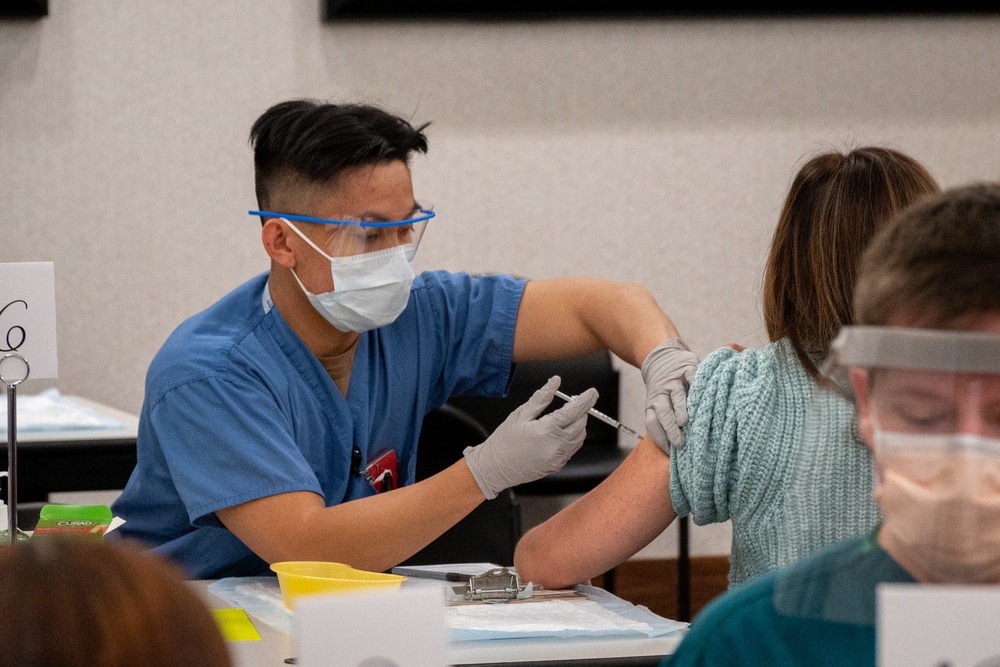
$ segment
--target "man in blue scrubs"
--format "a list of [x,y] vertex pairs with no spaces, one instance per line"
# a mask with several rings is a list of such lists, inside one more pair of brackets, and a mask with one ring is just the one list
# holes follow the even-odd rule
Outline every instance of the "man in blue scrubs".
[[[848,374],[859,414],[859,434],[872,453],[875,473],[874,497],[883,519],[870,533],[831,546],[788,567],[747,582],[716,599],[694,619],[688,635],[665,665],[675,667],[702,665],[876,665],[876,590],[881,583],[1000,584],[1000,376],[1000,184],[979,184],[946,191],[909,207],[878,234],[866,252],[859,271],[854,303],[855,326],[845,327],[831,346],[830,359]],[[808,498],[834,492],[815,483],[830,476],[811,475],[823,457],[806,455],[788,464],[802,472],[800,512],[821,506]],[[830,381],[848,376],[827,370]]]
[[143,541],[182,564],[194,579],[267,573],[269,563],[287,560],[336,560],[364,570],[383,571],[413,555],[489,497],[558,470],[582,444],[587,411],[597,398],[592,389],[543,417],[559,384],[554,377],[479,446],[467,449],[463,459],[429,479],[414,484],[416,447],[423,416],[455,394],[504,395],[517,361],[566,357],[606,348],[641,369],[647,386],[647,427],[663,446],[680,441],[686,388],[698,362],[645,287],[593,279],[517,280],[507,276],[476,277],[433,270],[414,276],[411,263],[424,227],[434,215],[415,200],[408,163],[413,153],[427,151],[423,129],[375,107],[294,100],[268,108],[251,129],[262,243],[272,267],[178,326],[149,366],[139,428],[137,468],[113,509],[125,521],[120,535]]

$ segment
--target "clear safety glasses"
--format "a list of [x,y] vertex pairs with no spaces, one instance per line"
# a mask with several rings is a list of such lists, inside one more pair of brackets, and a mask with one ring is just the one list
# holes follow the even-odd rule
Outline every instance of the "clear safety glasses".
[[407,246],[407,255],[412,260],[424,232],[427,222],[436,215],[430,205],[417,205],[408,219],[393,221],[371,219],[329,219],[279,212],[250,210],[249,214],[257,217],[282,219],[290,223],[307,223],[324,226],[310,230],[308,237],[320,251],[331,257],[347,257],[386,250],[401,246]]

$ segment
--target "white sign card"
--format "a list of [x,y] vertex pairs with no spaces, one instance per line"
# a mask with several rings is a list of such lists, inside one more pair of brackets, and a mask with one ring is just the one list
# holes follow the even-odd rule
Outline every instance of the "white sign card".
[[881,584],[877,591],[877,663],[879,667],[981,667],[1000,664],[1000,586],[927,585],[923,584]]
[[49,379],[58,377],[56,338],[56,321],[54,271],[53,262],[26,262],[22,263],[0,263],[0,357],[13,353],[19,354],[27,361],[30,373],[28,379]]
[[307,667],[442,667],[446,665],[447,630],[442,589],[436,585],[371,592],[308,596],[296,600],[296,614],[300,664]]

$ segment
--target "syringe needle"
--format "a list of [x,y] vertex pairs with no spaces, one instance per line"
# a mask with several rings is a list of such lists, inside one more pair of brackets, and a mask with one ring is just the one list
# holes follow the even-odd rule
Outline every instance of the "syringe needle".
[[[642,440],[642,436],[632,429],[607,415],[591,407],[587,412],[590,415],[605,423],[634,437],[638,440]],[[558,390],[555,393],[556,396],[566,401],[570,401],[574,398]]]
[[623,424],[619,423],[617,428],[621,430],[630,435],[638,440],[642,440],[642,436],[634,430],[627,426]]

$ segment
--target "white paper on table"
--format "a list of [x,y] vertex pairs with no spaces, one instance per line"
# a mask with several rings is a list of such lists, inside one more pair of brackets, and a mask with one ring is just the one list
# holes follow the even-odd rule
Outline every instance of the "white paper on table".
[[[462,605],[445,608],[444,615],[449,640],[457,642],[470,640],[505,638],[599,636],[652,637],[663,636],[687,627],[687,623],[666,619],[655,614],[643,606],[636,606],[597,587],[579,586],[575,589],[587,594],[588,600],[552,600],[503,604]],[[275,576],[224,578],[209,584],[209,591],[232,604],[243,608],[252,616],[285,633],[292,634],[295,615],[283,603]],[[407,581],[397,593],[413,590],[432,591],[444,604],[444,594],[440,582],[427,579],[409,589],[407,585],[416,581]],[[582,610],[560,614],[558,605],[551,614],[552,606],[556,602],[572,605],[585,605]],[[525,623],[526,614],[534,620]]]
[[272,576],[259,576],[255,577],[231,577],[223,578],[209,584],[208,591],[235,606],[242,608],[249,614],[278,630],[287,634],[293,634],[294,630],[293,624],[294,614],[284,603],[276,577]]

